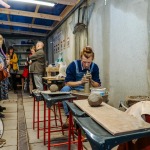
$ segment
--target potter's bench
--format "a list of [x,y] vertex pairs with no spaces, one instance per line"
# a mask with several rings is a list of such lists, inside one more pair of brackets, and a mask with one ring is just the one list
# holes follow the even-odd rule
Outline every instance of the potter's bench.
[[[79,101],[80,104],[81,102],[83,106],[84,105],[82,100],[77,101],[74,101],[75,104],[68,105],[68,107],[71,109],[68,109],[74,113],[71,114],[79,114],[78,112],[80,109],[80,116],[75,115],[74,118],[77,125],[77,126],[83,130],[93,150],[100,150],[98,149],[105,150],[109,150],[121,143],[144,137],[150,136],[150,125],[146,123],[146,125],[144,124],[146,128],[141,129],[128,132],[121,133],[114,135],[103,128],[102,125],[99,124],[92,119],[85,111],[76,105]],[[84,114],[85,112],[87,115],[86,117]],[[133,120],[134,122],[136,118],[133,118]],[[127,115],[127,117],[131,118],[130,117],[130,116]],[[107,118],[107,113],[106,115],[106,120]],[[128,123],[131,124],[131,123],[132,122]],[[81,141],[78,142],[81,143]],[[85,108],[86,110],[86,105]],[[100,113],[99,116],[101,115]],[[99,118],[101,117],[96,117]],[[121,118],[124,119],[126,118]],[[127,122],[126,124],[128,124]],[[132,115],[131,117],[132,118]],[[134,126],[134,123],[133,124]],[[110,125],[111,127],[111,124]]]

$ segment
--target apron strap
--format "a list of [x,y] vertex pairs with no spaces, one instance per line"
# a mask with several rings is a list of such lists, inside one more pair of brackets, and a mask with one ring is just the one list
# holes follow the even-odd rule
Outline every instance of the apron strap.
[[74,61],[76,68],[76,73],[79,73],[79,70],[77,60],[74,60]]
[[92,67],[91,65],[90,73],[92,73],[93,72],[94,64],[92,61]]

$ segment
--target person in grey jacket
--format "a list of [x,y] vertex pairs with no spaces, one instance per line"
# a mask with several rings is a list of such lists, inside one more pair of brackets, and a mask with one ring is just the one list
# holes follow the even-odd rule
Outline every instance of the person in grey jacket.
[[42,77],[44,75],[45,67],[45,54],[43,49],[44,47],[44,43],[40,41],[38,41],[36,45],[36,51],[33,55],[29,56],[29,58],[32,62],[30,69],[30,73],[33,73],[34,79],[35,84],[37,89],[41,91],[43,90]]

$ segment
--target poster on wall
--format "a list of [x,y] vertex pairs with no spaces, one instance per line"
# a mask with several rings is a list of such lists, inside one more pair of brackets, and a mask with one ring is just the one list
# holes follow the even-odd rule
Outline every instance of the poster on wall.
[[62,52],[63,49],[63,41],[61,41],[60,48]]
[[66,46],[68,49],[70,46],[70,39],[71,38],[67,37]]
[[63,49],[67,48],[66,47],[65,38],[63,41]]
[[55,48],[55,52],[58,53],[62,51],[63,50],[63,46],[64,36],[62,33],[62,31],[61,31],[57,33],[56,33],[53,38],[53,40]]

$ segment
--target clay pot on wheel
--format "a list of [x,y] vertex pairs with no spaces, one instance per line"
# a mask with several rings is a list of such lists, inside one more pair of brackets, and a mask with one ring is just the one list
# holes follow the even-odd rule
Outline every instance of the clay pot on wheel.
[[96,107],[100,106],[103,100],[102,96],[100,95],[101,94],[91,93],[88,98],[88,102],[91,107]]
[[50,87],[50,91],[53,92],[59,91],[58,90],[58,86],[56,84],[52,84]]

